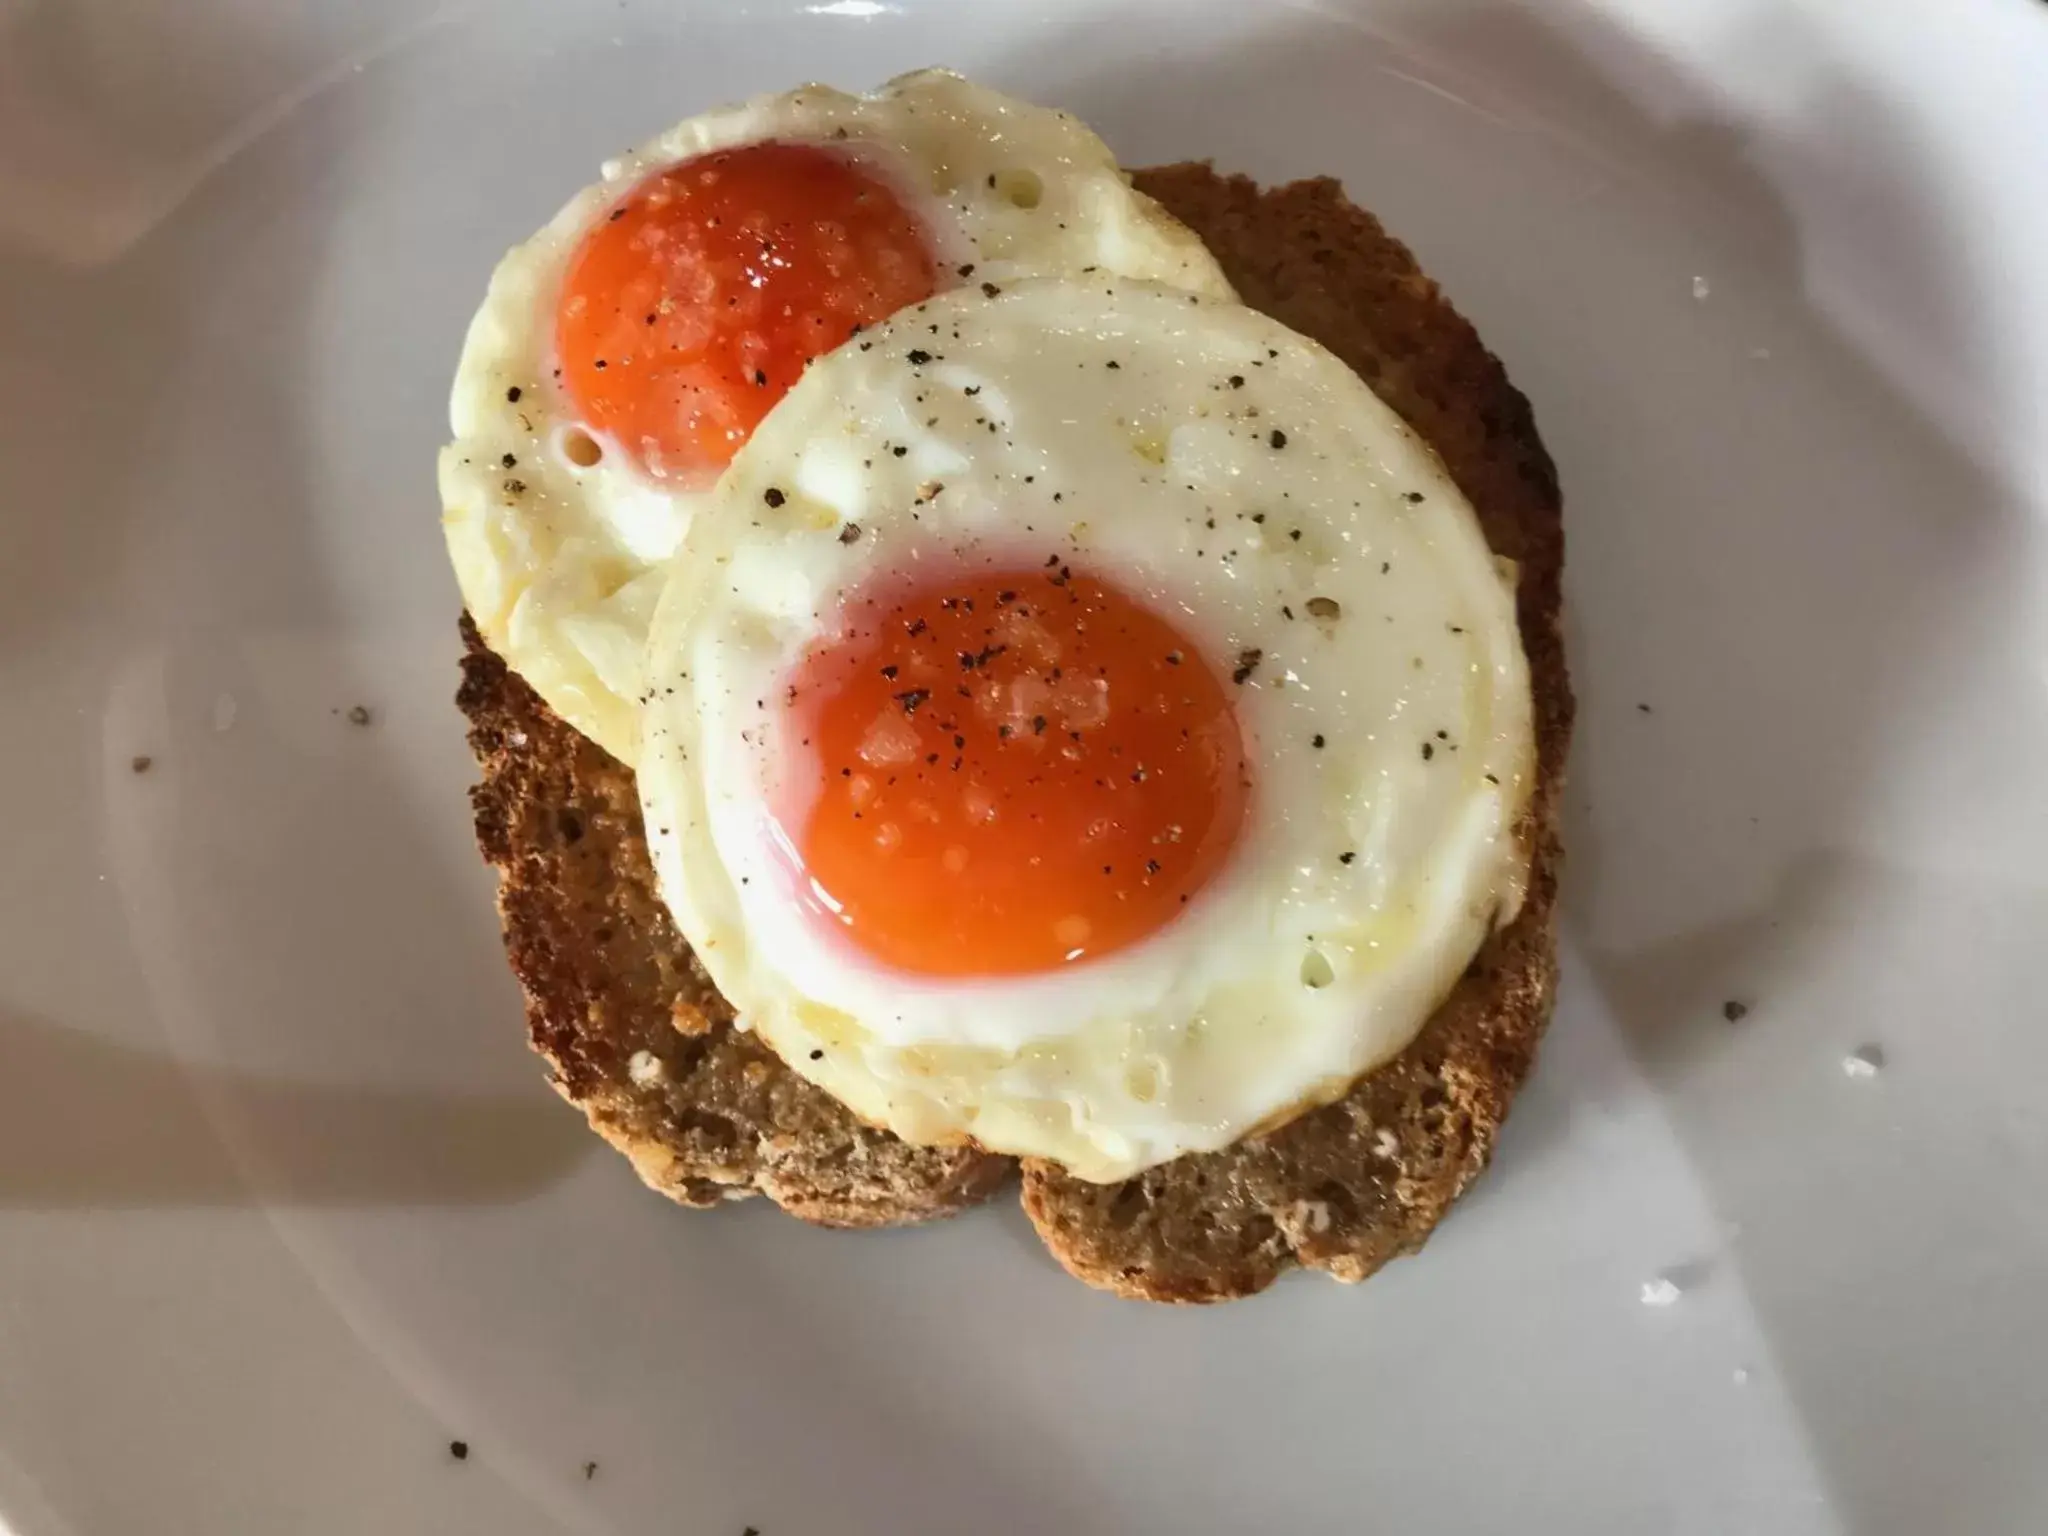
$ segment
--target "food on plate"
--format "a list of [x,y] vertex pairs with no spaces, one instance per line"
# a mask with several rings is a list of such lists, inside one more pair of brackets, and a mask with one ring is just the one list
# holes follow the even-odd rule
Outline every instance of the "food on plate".
[[812,359],[901,308],[942,291],[1080,268],[1166,282],[1222,298],[1230,290],[1199,240],[1127,184],[1106,145],[1071,116],[1013,100],[942,70],[923,70],[862,97],[812,85],[690,118],[617,161],[499,265],[464,343],[450,406],[454,439],[439,461],[444,531],[465,603],[485,638],[566,719],[629,764],[635,760],[640,661],[665,562],[727,461]]
[[1531,702],[1511,590],[1466,501],[1431,450],[1334,355],[1253,309],[1141,282],[1038,279],[921,302],[814,364],[737,457],[681,547],[651,632],[639,784],[659,881],[682,934],[741,1017],[798,1073],[904,1138],[1052,1159],[1084,1179],[1115,1182],[1184,1153],[1213,1150],[1337,1096],[1412,1040],[1491,929],[1516,912],[1529,861],[1516,829],[1534,783]]
[[1212,1301],[1255,1292],[1295,1265],[1354,1280],[1420,1243],[1485,1160],[1550,1010],[1558,790],[1572,707],[1556,628],[1562,544],[1555,479],[1520,394],[1407,253],[1327,180],[1265,190],[1198,165],[1133,178],[1205,244],[1221,277],[1163,287],[1159,273],[1008,273],[923,296],[818,354],[709,485],[690,488],[637,682],[645,737],[638,772],[568,716],[484,628],[467,623],[462,703],[484,776],[473,798],[534,1040],[559,1087],[659,1190],[699,1207],[759,1193],[826,1225],[891,1225],[955,1213],[1022,1173],[1024,1207],[1054,1255],[1087,1282],[1149,1300]]

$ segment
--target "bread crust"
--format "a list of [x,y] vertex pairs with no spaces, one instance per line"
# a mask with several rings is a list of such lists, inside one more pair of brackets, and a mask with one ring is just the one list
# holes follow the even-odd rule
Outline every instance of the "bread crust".
[[[1432,444],[1476,509],[1490,546],[1519,565],[1518,621],[1534,684],[1538,781],[1521,829],[1534,855],[1522,911],[1481,949],[1453,994],[1404,1053],[1336,1102],[1217,1153],[1184,1157],[1117,1184],[1093,1185],[1039,1160],[1024,1163],[1023,1206],[1052,1253],[1077,1278],[1127,1297],[1204,1303],[1253,1294],[1296,1265],[1354,1282],[1421,1244],[1487,1159],[1549,1015],[1555,984],[1556,823],[1573,707],[1558,628],[1563,535],[1556,477],[1524,398],[1406,250],[1326,178],[1271,189],[1191,163],[1137,172],[1136,184],[1203,237],[1246,302],[1330,347]],[[740,1029],[657,899],[631,772],[567,726],[488,649],[465,617],[462,706],[483,777],[472,793],[479,845],[500,876],[499,905],[511,965],[525,992],[529,1034],[555,1085],[658,1191],[692,1207],[763,1193],[802,1219],[837,1226],[893,1226],[952,1214],[984,1200],[1008,1178],[1013,1160],[965,1148],[916,1148],[861,1122]]]
[[1449,998],[1399,1058],[1361,1079],[1345,1098],[1215,1153],[1185,1156],[1115,1185],[1089,1184],[1044,1161],[1025,1161],[1022,1203],[1050,1250],[1079,1279],[1121,1295],[1165,1302],[1216,1302],[1255,1293],[1297,1265],[1355,1283],[1397,1255],[1418,1250],[1461,1191],[1484,1167],[1552,1009],[1556,970],[1553,926],[1559,846],[1556,830],[1573,707],[1559,629],[1563,535],[1557,480],[1525,399],[1407,250],[1327,177],[1268,189],[1197,163],[1136,172],[1136,185],[1201,235],[1247,303],[1319,341],[1348,363],[1435,448],[1475,508],[1491,549],[1518,563],[1518,622],[1530,669],[1535,706],[1537,784],[1519,830],[1532,850],[1531,880],[1519,915],[1484,945]]

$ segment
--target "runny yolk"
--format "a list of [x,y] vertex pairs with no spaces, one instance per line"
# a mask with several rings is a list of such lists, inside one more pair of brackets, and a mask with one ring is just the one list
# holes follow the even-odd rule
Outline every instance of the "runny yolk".
[[859,329],[933,293],[937,270],[924,228],[882,181],[843,155],[817,145],[765,142],[703,156],[656,172],[638,184],[587,235],[571,258],[557,308],[557,347],[564,385],[586,424],[612,435],[640,466],[657,477],[707,481],[715,477],[813,357],[835,348]]
[[1047,567],[917,582],[852,606],[838,639],[811,654],[795,679],[790,716],[815,756],[822,783],[795,841],[812,898],[870,956],[901,971],[948,977],[1040,973],[1131,945],[1167,925],[1224,865],[1245,817],[1249,771],[1229,687],[1171,622],[1106,582],[1068,570],[1053,560]]

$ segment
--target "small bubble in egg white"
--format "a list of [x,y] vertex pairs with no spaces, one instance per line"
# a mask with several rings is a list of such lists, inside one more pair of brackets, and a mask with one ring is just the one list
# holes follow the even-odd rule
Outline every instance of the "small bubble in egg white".
[[1844,1074],[1852,1079],[1868,1080],[1875,1077],[1886,1066],[1886,1054],[1882,1046],[1873,1042],[1864,1044],[1843,1058],[1842,1067]]

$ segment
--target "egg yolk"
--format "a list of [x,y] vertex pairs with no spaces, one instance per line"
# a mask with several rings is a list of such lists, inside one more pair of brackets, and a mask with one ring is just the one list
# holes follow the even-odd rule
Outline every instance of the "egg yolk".
[[850,605],[838,638],[811,653],[793,680],[789,711],[820,772],[816,795],[793,842],[811,898],[862,951],[900,971],[950,977],[1039,973],[1130,946],[1170,923],[1225,863],[1244,820],[1250,780],[1231,690],[1175,625],[1105,581],[1065,569],[1055,557],[1046,567],[918,582]]
[[610,434],[641,467],[658,478],[707,481],[715,477],[813,357],[843,344],[855,331],[935,292],[937,268],[924,227],[886,184],[845,156],[822,146],[770,141],[710,154],[657,171],[637,185],[586,235],[570,261],[558,304],[556,339],[563,383],[586,424]]

